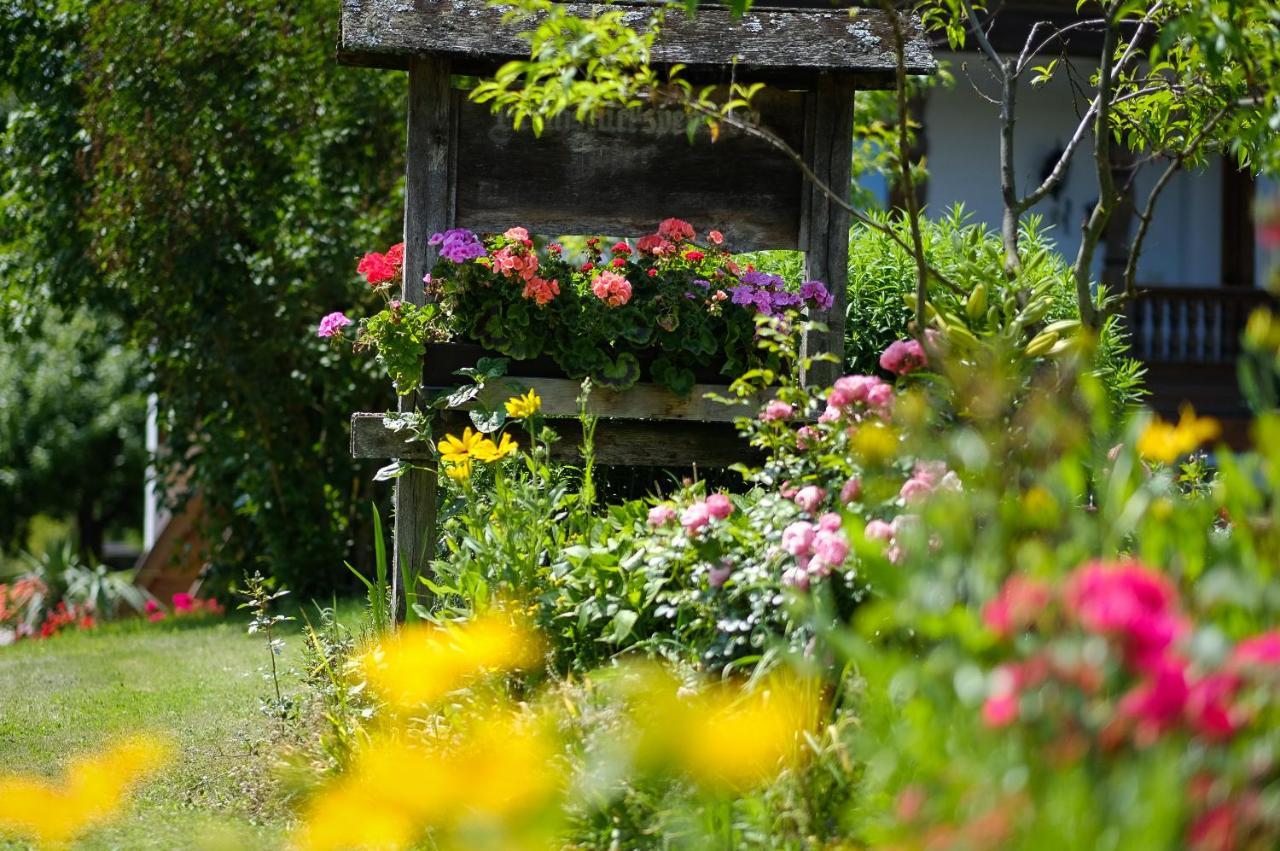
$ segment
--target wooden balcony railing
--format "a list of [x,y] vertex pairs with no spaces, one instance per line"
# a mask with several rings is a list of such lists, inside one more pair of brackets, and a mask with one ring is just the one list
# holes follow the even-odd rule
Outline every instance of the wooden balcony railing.
[[1239,353],[1239,340],[1249,316],[1256,307],[1276,301],[1266,291],[1249,288],[1165,287],[1141,287],[1138,297],[1129,309],[1129,327],[1132,334],[1131,346],[1133,355],[1146,363],[1234,365]]

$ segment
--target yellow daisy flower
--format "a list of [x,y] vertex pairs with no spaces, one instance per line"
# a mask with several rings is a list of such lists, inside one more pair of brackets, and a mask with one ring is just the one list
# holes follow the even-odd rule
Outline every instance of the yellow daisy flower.
[[505,432],[498,443],[488,439],[482,440],[472,452],[473,457],[486,463],[498,461],[515,454],[518,450],[518,444]]
[[522,419],[527,418],[539,412],[541,408],[542,401],[532,388],[525,395],[512,397],[505,402],[506,411],[509,417],[515,419]]
[[483,435],[472,431],[471,427],[466,427],[461,437],[448,435],[437,443],[437,448],[442,460],[447,464],[460,464],[465,462],[469,463],[469,459],[475,456],[475,450],[479,444],[486,441]]

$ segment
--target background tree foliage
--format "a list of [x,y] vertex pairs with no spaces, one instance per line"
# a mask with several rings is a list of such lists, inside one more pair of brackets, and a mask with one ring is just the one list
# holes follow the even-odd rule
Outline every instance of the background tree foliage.
[[158,394],[167,447],[162,464],[187,468],[208,502],[215,563],[241,570],[260,567],[303,589],[331,589],[345,572],[341,562],[361,533],[357,519],[367,513],[369,475],[350,461],[344,424],[350,410],[387,405],[381,380],[373,380],[364,363],[324,347],[313,333],[317,316],[354,299],[354,259],[364,247],[395,241],[399,220],[404,80],[399,75],[355,73],[333,61],[338,16],[330,0],[222,2],[218,0],[162,0],[149,4],[0,0],[0,41],[4,78],[15,106],[5,134],[3,230],[0,239],[8,325],[30,330],[38,304],[83,305],[119,318],[146,364],[140,387]]

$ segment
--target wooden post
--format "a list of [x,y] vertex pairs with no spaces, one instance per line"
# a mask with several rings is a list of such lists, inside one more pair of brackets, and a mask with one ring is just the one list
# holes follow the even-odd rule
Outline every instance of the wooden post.
[[[841,359],[841,364],[817,363],[804,377],[806,384],[829,384],[842,371],[843,359],[849,233],[852,216],[806,178],[803,195],[800,229],[800,247],[805,253],[805,278],[826,282],[835,300],[830,310],[813,313],[813,318],[823,321],[829,329],[825,334],[810,334],[803,343],[805,355],[829,352]],[[809,94],[806,109],[804,159],[820,181],[847,199],[851,177],[855,87],[852,77],[846,74],[821,73],[815,91]]]
[[[420,305],[427,299],[423,280],[435,261],[435,249],[427,244],[430,236],[451,226],[454,220],[452,158],[453,97],[448,59],[432,56],[411,59],[408,72],[409,82],[404,230],[405,254],[402,300]],[[393,611],[402,613],[407,603],[406,575],[418,576],[435,555],[437,500],[437,471],[414,468],[396,479],[394,497],[393,566]],[[419,402],[416,393],[399,398],[399,411],[412,411]]]

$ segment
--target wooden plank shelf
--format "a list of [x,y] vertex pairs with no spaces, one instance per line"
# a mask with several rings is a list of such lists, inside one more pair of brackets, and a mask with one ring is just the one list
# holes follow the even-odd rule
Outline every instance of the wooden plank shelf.
[[[741,462],[758,462],[763,456],[739,437],[732,423],[670,420],[611,419],[597,426],[594,447],[598,464],[650,467],[684,467],[695,463],[700,468],[723,468]],[[435,459],[433,449],[421,441],[409,441],[409,434],[390,430],[384,425],[385,413],[357,413],[352,415],[351,446],[353,457],[371,459],[397,458],[422,463]],[[554,460],[579,464],[582,433],[578,420],[565,418],[552,423],[561,440],[552,444],[551,456]],[[457,433],[470,424],[469,417],[463,411],[445,411],[437,415],[436,434]],[[517,441],[524,443],[517,429]]]

